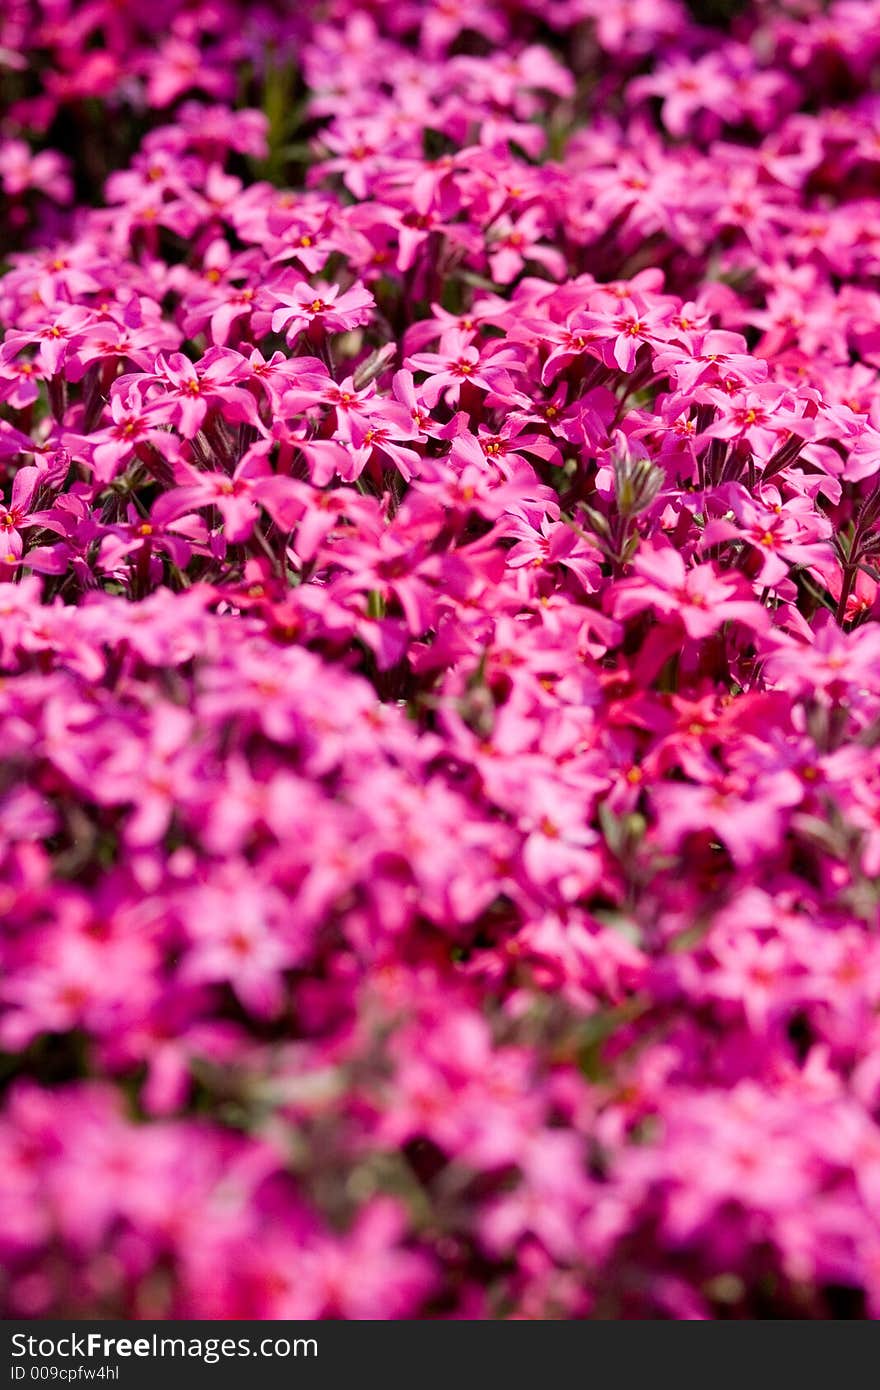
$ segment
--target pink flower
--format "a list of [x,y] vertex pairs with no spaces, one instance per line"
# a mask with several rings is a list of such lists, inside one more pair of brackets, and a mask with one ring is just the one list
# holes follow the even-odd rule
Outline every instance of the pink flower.
[[92,432],[79,441],[84,452],[91,456],[91,464],[96,482],[106,484],[123,471],[135,455],[146,447],[155,450],[160,457],[168,459],[175,457],[179,447],[174,437],[163,423],[159,410],[152,404],[145,401],[143,389],[133,381],[125,390],[118,389],[110,396],[109,407],[112,423]]
[[407,359],[406,366],[409,370],[428,372],[428,380],[421,388],[422,397],[429,409],[433,408],[442,395],[450,406],[457,406],[463,385],[470,384],[486,391],[494,391],[507,385],[507,373],[515,360],[510,352],[494,353],[484,362],[479,349],[471,344],[468,333],[450,332],[442,336],[439,353],[418,353]]
[[373,295],[362,286],[356,285],[341,294],[338,286],[319,281],[314,286],[304,283],[294,285],[292,292],[278,291],[273,294],[273,302],[280,305],[272,314],[272,332],[284,332],[291,344],[300,332],[313,326],[331,332],[344,332],[368,322],[374,305]]
[[21,529],[37,523],[29,518],[31,505],[41,484],[45,479],[45,472],[34,466],[28,466],[19,469],[14,478],[9,505],[0,503],[0,563],[13,564],[22,558],[23,546]]
[[189,894],[181,909],[190,943],[181,967],[180,979],[188,983],[228,983],[246,1008],[259,1016],[276,1017],[284,1005],[283,971],[303,962],[308,952],[308,938],[299,938],[287,928],[288,908],[283,895],[276,891],[254,889],[244,864],[237,867],[233,861],[226,865],[222,878]]
[[656,806],[658,837],[665,846],[679,851],[688,835],[707,835],[722,842],[739,868],[746,869],[766,855],[772,855],[778,848],[790,808],[800,799],[800,790],[793,788],[790,779],[784,774],[778,777],[768,776],[762,780],[756,795],[748,796],[745,786],[719,779],[712,785],[660,784],[653,789],[652,798]]
[[753,632],[764,632],[770,625],[769,613],[752,596],[751,588],[736,574],[722,575],[713,563],[705,563],[688,568],[679,553],[669,545],[649,549],[641,547],[633,562],[633,569],[638,578],[621,581],[616,586],[612,610],[617,618],[626,618],[649,607],[662,617],[680,622],[688,637],[698,640],[708,637],[729,621],[741,622]]
[[223,473],[202,471],[182,461],[176,466],[175,475],[180,485],[167,491],[154,507],[152,517],[161,524],[169,524],[193,510],[215,505],[223,517],[225,537],[232,544],[247,540],[258,518],[261,481],[272,477],[264,448],[256,446],[242,457],[231,476]]

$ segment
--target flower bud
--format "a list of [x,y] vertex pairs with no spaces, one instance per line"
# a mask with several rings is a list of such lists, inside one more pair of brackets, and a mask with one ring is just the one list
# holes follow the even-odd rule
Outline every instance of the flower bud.
[[665,479],[664,471],[647,459],[626,455],[615,457],[613,464],[615,495],[618,510],[621,516],[626,518],[635,517],[648,509],[661,490]]

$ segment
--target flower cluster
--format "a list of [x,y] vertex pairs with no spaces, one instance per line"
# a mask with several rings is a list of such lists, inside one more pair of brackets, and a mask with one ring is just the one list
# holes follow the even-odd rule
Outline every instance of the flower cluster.
[[10,0],[0,16],[0,154],[5,272],[0,280],[0,1079],[0,1304],[7,1317],[235,1318],[880,1317],[880,292],[880,0],[763,0],[722,28],[703,25],[685,0],[343,0],[287,6],[234,0]]

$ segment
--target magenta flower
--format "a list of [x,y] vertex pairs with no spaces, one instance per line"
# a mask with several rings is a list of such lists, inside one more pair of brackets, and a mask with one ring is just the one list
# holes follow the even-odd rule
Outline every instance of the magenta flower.
[[486,391],[510,390],[509,370],[516,369],[517,361],[513,351],[506,349],[492,352],[484,358],[479,349],[471,344],[469,334],[451,331],[442,336],[439,353],[418,353],[407,359],[407,369],[428,372],[428,381],[421,387],[422,397],[429,409],[433,409],[442,395],[449,406],[457,406],[463,385],[470,384]]
[[140,378],[146,386],[153,418],[173,424],[184,438],[190,439],[200,430],[211,407],[219,407],[228,420],[248,421],[262,431],[253,396],[238,384],[238,361],[230,362],[220,349],[212,355],[208,354],[201,361],[201,371],[197,372],[190,361],[181,354],[158,355],[155,360],[155,371]]
[[272,313],[272,332],[283,332],[291,343],[302,330],[314,326],[330,332],[348,331],[369,321],[374,302],[372,294],[361,286],[355,286],[340,294],[339,287],[319,281],[313,286],[303,283],[294,286],[292,292],[276,291],[272,301],[280,306]]
[[125,390],[118,389],[110,396],[109,407],[112,422],[80,440],[82,451],[90,455],[95,481],[105,485],[123,471],[130,461],[147,446],[164,458],[174,457],[179,446],[164,424],[159,409],[145,400],[145,388],[132,381]]
[[46,474],[35,466],[28,466],[19,469],[14,478],[9,505],[0,503],[0,562],[13,565],[21,559],[23,551],[22,529],[37,523],[30,518],[31,505]]
[[736,573],[722,575],[714,564],[707,563],[688,568],[679,553],[671,547],[648,550],[642,547],[633,562],[633,569],[638,578],[622,581],[616,587],[612,609],[617,618],[626,618],[649,607],[660,617],[679,621],[688,637],[698,640],[709,636],[729,621],[742,623],[753,632],[766,631],[770,624],[769,613],[754,598],[748,585]]
[[229,543],[240,543],[250,535],[258,516],[261,480],[271,478],[271,471],[263,450],[257,447],[245,454],[231,476],[222,473],[202,471],[183,461],[176,466],[175,475],[180,485],[167,491],[154,508],[152,517],[161,524],[170,524],[195,509],[215,506],[222,515],[224,532]]
[[83,307],[75,305],[60,305],[53,307],[44,307],[39,321],[31,330],[8,333],[1,352],[5,361],[12,355],[17,356],[24,348],[36,348],[34,362],[50,377],[57,374],[71,351],[78,343],[81,332],[94,321],[92,313]]

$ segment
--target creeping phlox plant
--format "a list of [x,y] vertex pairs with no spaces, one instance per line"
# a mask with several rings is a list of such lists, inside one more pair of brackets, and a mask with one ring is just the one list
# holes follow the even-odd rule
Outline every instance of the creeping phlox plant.
[[768,0],[710,27],[685,0],[272,0],[9,0],[0,7],[2,247],[0,381],[0,1078],[0,1292],[6,1317],[361,1318],[876,1317],[880,1311],[880,125],[879,0]]

